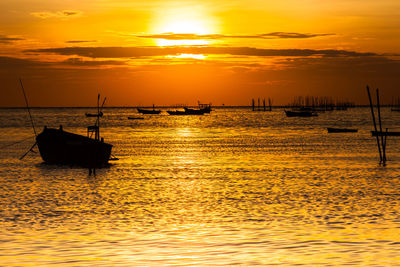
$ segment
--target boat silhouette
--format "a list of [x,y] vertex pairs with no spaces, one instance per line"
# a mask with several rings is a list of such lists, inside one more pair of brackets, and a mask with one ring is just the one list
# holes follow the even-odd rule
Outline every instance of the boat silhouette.
[[354,132],[358,132],[358,129],[341,128],[336,128],[328,127],[327,129],[328,133],[343,133]]
[[292,111],[285,110],[285,113],[287,117],[310,117],[317,116],[319,115],[315,112],[311,110],[290,110]]
[[188,107],[184,107],[184,110],[167,111],[168,114],[171,115],[204,115],[206,112],[203,110],[187,108]]
[[[111,155],[112,145],[104,142],[103,138],[92,138],[68,132],[63,130],[61,125],[59,129],[49,128],[45,126],[43,130],[36,138],[37,145],[41,156],[44,162],[51,164],[72,165],[78,165],[84,167],[97,167],[95,168],[103,167],[107,165]],[[99,136],[97,126],[88,127],[88,136],[91,131],[95,131],[97,136]]]
[[101,112],[99,113],[85,113],[85,116],[88,117],[99,117],[97,116],[102,117],[103,115],[103,113]]
[[137,111],[142,114],[160,114],[161,112],[161,110],[156,110],[155,111],[154,106],[152,110],[147,109],[137,108]]
[[[36,143],[39,149],[40,154],[44,162],[51,164],[59,164],[78,165],[83,167],[96,168],[100,168],[106,166],[111,156],[112,145],[104,142],[104,139],[100,137],[100,119],[102,113],[99,106],[100,95],[98,95],[98,112],[97,112],[95,125],[87,127],[87,136],[85,136],[64,131],[61,125],[58,129],[54,128],[49,128],[45,126],[42,132],[36,136]],[[102,108],[103,107],[105,100],[104,98]]]

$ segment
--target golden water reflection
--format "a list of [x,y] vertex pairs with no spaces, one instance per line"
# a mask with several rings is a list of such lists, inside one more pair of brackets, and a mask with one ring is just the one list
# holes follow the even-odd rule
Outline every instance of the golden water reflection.
[[360,121],[357,135],[329,135],[321,131],[325,124],[340,119],[338,112],[307,120],[291,122],[277,112],[257,114],[240,110],[217,110],[211,115],[187,118],[164,116],[152,117],[133,123],[121,118],[119,109],[113,120],[106,121],[103,134],[110,139],[120,160],[109,168],[98,170],[96,177],[89,176],[86,169],[42,165],[33,157],[21,163],[15,156],[25,151],[23,145],[9,152],[11,156],[1,154],[0,169],[2,176],[0,180],[0,221],[4,230],[0,232],[0,261],[3,266],[90,265],[116,266],[123,265],[154,266],[165,265],[243,265],[247,266],[272,264],[288,266],[303,264],[311,266],[344,265],[366,265],[391,266],[399,264],[400,215],[398,142],[392,139],[390,166],[381,169],[377,164],[375,147],[360,110],[349,114]]

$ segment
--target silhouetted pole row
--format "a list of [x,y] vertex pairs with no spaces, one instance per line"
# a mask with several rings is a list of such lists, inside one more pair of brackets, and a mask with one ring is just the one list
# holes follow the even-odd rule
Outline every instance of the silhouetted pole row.
[[[267,111],[266,105],[266,101],[264,97],[262,100],[262,109],[260,103],[260,98],[258,98],[257,105],[257,109],[255,105],[255,100],[253,97],[252,102],[252,111]],[[272,111],[272,102],[271,98],[268,98],[268,102],[269,106],[268,111]]]
[[353,107],[356,105],[352,102],[348,101],[342,101],[338,100],[334,101],[332,97],[305,96],[298,96],[293,98],[293,101],[288,104],[289,107],[300,109],[306,108],[309,109],[317,109],[320,111],[333,111],[334,109],[339,110],[347,110],[347,108]]

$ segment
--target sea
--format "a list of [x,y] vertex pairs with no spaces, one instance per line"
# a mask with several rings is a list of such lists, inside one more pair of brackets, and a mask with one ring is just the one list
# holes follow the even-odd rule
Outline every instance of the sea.
[[[372,125],[370,108],[354,108],[343,111],[328,111],[311,118],[287,118],[283,109],[277,108],[267,112],[254,112],[249,108],[235,108],[221,107],[204,116],[170,116],[164,111],[159,115],[141,115],[133,108],[104,108],[100,133],[106,142],[113,145],[112,155],[119,159],[89,175],[89,169],[74,166],[50,165],[43,163],[37,148],[20,159],[35,143],[34,132],[26,109],[0,109],[0,266],[297,266],[400,266],[400,138],[387,137],[387,166],[380,165],[376,138],[371,136]],[[64,131],[86,135],[87,126],[94,124],[94,118],[87,118],[84,112],[96,112],[91,108],[35,108],[31,110],[37,134],[41,132],[44,126],[57,128],[62,124]],[[400,132],[400,114],[386,107],[381,110],[383,129]],[[357,133],[327,133],[327,127],[359,129]],[[128,116],[144,118],[128,120]]]

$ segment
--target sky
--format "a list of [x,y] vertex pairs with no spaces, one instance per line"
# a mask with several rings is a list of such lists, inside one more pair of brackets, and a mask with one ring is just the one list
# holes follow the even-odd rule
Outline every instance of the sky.
[[252,98],[272,98],[275,105],[285,105],[298,96],[319,96],[365,104],[369,101],[364,87],[379,88],[383,99],[386,103],[400,96],[400,1],[396,0],[283,0],[279,1],[265,0],[140,1],[116,0],[0,0],[0,107],[17,107],[25,105],[19,79],[22,81],[31,106],[92,106],[96,104],[98,92],[107,98],[107,106],[193,105],[199,101],[216,105],[250,105]]

